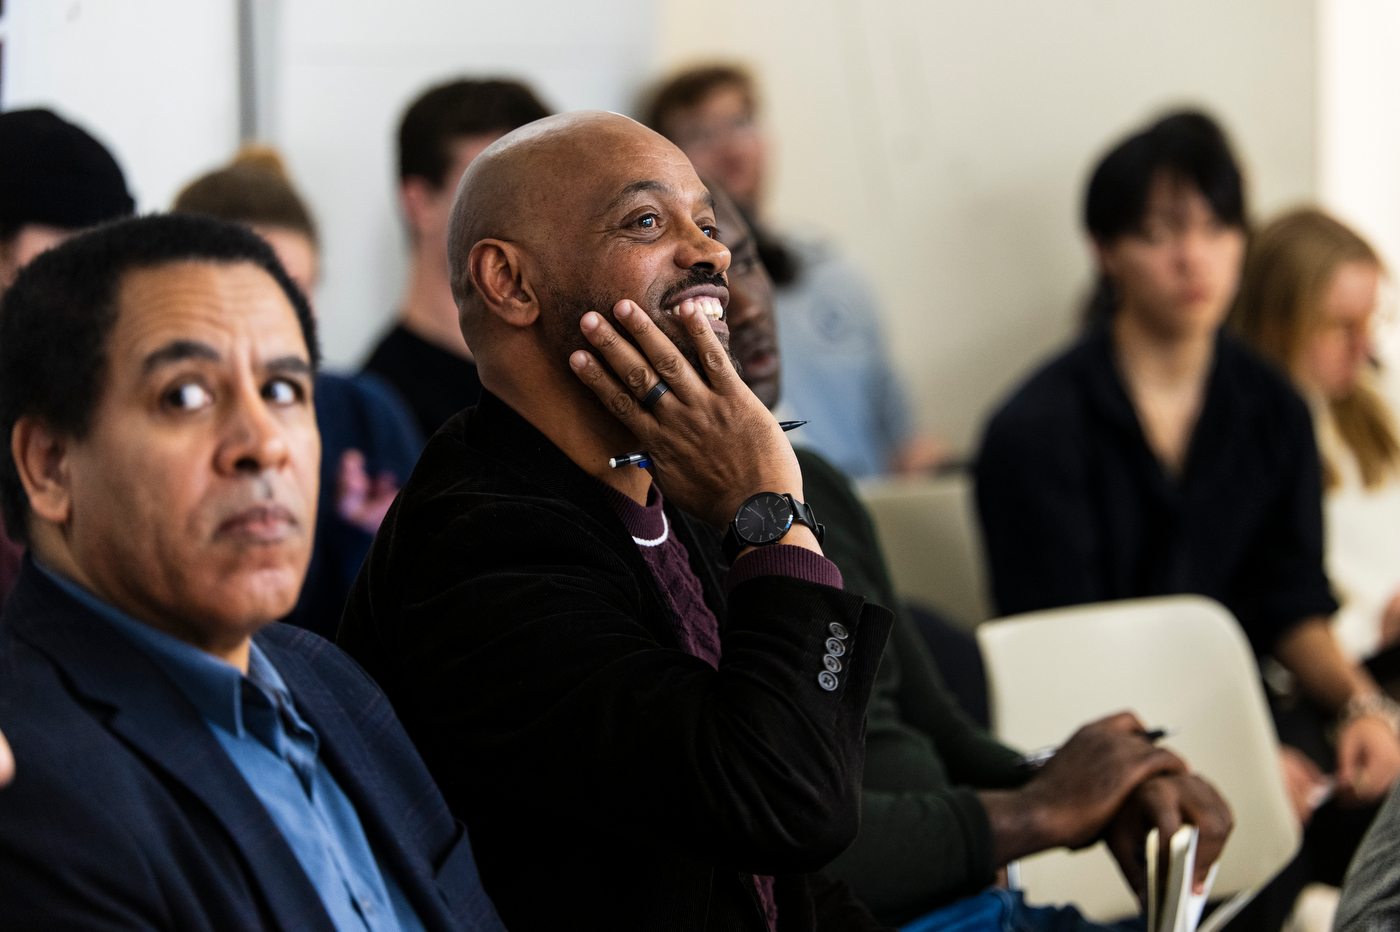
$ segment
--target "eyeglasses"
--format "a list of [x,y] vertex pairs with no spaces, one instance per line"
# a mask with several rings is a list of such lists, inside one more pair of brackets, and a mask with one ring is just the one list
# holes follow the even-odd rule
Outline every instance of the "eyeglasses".
[[748,142],[757,135],[757,122],[751,114],[704,122],[698,122],[677,131],[675,142],[685,152],[708,152],[728,143],[738,141]]

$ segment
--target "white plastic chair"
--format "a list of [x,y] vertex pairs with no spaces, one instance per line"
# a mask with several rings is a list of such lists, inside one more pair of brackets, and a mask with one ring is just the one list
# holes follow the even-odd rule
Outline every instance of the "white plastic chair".
[[[1173,596],[1044,611],[986,623],[976,630],[987,669],[994,730],[1003,742],[1027,750],[1061,744],[1082,725],[1124,709],[1134,711],[1148,727],[1170,727],[1176,732],[1164,742],[1218,788],[1233,810],[1235,827],[1223,854],[1212,899],[1259,888],[1292,859],[1299,845],[1299,835],[1279,771],[1276,734],[1267,709],[1255,659],[1238,623],[1222,605],[1200,596]],[[1100,844],[1081,852],[1051,851],[1020,861],[1021,886],[1032,904],[1075,903],[1089,918],[1106,921],[1137,914],[1140,909],[1105,846]]]
[[861,484],[860,494],[872,516],[896,590],[900,597],[938,609],[970,631],[990,616],[987,577],[979,528],[972,496],[972,478],[963,472],[930,479],[886,479]]

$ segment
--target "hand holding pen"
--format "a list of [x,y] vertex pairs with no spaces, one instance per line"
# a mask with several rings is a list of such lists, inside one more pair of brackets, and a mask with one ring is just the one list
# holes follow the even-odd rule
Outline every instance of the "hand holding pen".
[[[645,469],[651,466],[651,455],[644,450],[619,457],[610,458],[608,462],[611,468],[619,468],[624,466],[635,465],[640,468]],[[785,432],[791,431],[807,424],[806,420],[779,421],[779,427]]]

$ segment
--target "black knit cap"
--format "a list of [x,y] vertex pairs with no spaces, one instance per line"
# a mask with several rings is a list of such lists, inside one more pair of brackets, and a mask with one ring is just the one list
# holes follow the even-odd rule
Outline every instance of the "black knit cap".
[[9,237],[25,224],[39,224],[67,229],[80,229],[134,213],[135,204],[127,189],[122,171],[109,151],[88,133],[46,109],[29,109],[0,113],[0,236]]

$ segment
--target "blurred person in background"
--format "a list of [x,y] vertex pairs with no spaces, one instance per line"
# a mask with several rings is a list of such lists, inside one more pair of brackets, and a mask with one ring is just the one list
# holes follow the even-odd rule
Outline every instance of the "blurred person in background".
[[[411,472],[423,442],[411,412],[394,390],[374,374],[341,375],[320,371],[315,378],[315,414],[322,440],[321,477],[314,549],[304,585],[295,608],[285,620],[333,639],[351,586],[382,519],[402,483]],[[229,166],[195,179],[175,198],[173,212],[216,217],[248,226],[272,246],[289,275],[310,302],[320,276],[319,236],[312,216],[293,186],[279,155],[273,149],[253,146],[242,149]]]
[[866,277],[828,245],[799,239],[777,240],[758,223],[765,191],[768,152],[758,117],[758,95],[752,76],[744,69],[727,65],[709,65],[681,72],[652,90],[644,105],[642,122],[673,141],[688,157],[699,173],[715,179],[733,197],[760,238],[760,252],[775,281],[780,344],[786,364],[784,416],[810,421],[792,440],[813,448],[854,478],[930,472],[944,459],[943,443],[916,428],[907,395],[888,356],[880,306]]
[[[86,131],[45,109],[26,109],[0,114],[0,297],[7,290],[17,274],[34,257],[84,229],[131,214],[135,207],[121,169],[109,151]],[[0,532],[0,601],[8,593],[19,573],[23,547]]]
[[[986,430],[977,466],[977,498],[997,606],[1003,614],[1146,596],[1193,592],[1219,600],[1236,616],[1261,663],[1277,661],[1325,723],[1274,697],[1285,783],[1300,821],[1307,822],[1304,847],[1295,861],[1235,921],[1235,928],[1279,928],[1303,884],[1313,879],[1337,885],[1355,845],[1400,771],[1400,716],[1369,675],[1343,653],[1328,620],[1337,607],[1324,568],[1320,463],[1308,408],[1284,375],[1221,327],[1237,291],[1246,242],[1245,190],[1238,166],[1221,129],[1202,113],[1171,114],[1116,146],[1098,165],[1088,186],[1085,213],[1101,276],[1085,338],[1030,378],[994,416]],[[1313,810],[1328,791],[1321,772],[1335,770],[1336,797],[1321,810]],[[1323,735],[1335,728],[1335,749]]]
[[[1028,907],[1019,893],[991,887],[998,871],[1014,858],[1104,837],[1139,899],[1145,897],[1145,877],[1139,859],[1147,831],[1155,825],[1168,837],[1184,820],[1202,828],[1196,878],[1202,881],[1233,827],[1229,807],[1213,788],[1167,751],[1155,753],[1132,714],[1114,716],[1082,728],[1041,771],[1029,769],[1020,753],[999,743],[959,709],[906,609],[897,599],[872,521],[846,477],[814,451],[795,447],[806,498],[825,523],[824,552],[840,569],[845,588],[893,611],[895,624],[883,655],[868,709],[860,829],[855,843],[828,866],[828,873],[846,882],[878,919],[897,926],[915,922],[920,930],[1024,928],[1052,922],[1064,932],[1090,926],[1073,907]],[[757,241],[734,203],[711,180],[718,239],[730,249],[728,322],[731,348],[740,365],[772,355],[774,364],[743,380],[766,406],[775,410],[780,403],[783,360],[777,354],[772,284],[758,255]],[[1050,834],[1027,830],[1027,826],[1058,825]]]
[[408,106],[398,132],[399,201],[409,238],[410,265],[396,323],[372,350],[364,368],[391,383],[410,405],[424,439],[429,438],[449,417],[477,402],[482,388],[472,353],[462,336],[448,278],[447,226],[458,181],[475,156],[507,132],[551,113],[529,86],[514,80],[462,79],[430,89]]
[[1323,469],[1327,573],[1341,604],[1333,625],[1343,650],[1354,659],[1367,660],[1400,643],[1400,447],[1394,416],[1377,386],[1379,374],[1371,339],[1383,269],[1379,256],[1361,236],[1317,209],[1301,209],[1279,217],[1253,236],[1231,322],[1240,335],[1289,374],[1311,409]]

